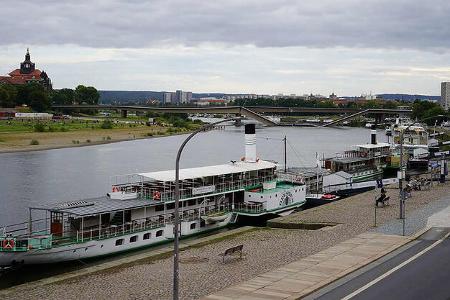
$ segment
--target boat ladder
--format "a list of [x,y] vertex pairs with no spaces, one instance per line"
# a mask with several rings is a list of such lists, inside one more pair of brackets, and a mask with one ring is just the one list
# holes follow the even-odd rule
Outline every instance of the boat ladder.
[[238,216],[238,214],[236,213],[232,213],[231,219],[230,220],[230,224],[235,224],[237,220]]

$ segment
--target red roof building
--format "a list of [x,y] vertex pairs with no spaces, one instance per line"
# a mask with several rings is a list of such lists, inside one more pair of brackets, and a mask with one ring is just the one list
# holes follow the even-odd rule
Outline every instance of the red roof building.
[[29,50],[28,48],[25,56],[25,60],[20,64],[20,69],[16,69],[9,73],[9,76],[0,76],[0,84],[2,83],[18,85],[30,83],[38,83],[43,85],[47,89],[52,89],[51,81],[45,71],[41,71],[35,68],[35,64],[31,60]]

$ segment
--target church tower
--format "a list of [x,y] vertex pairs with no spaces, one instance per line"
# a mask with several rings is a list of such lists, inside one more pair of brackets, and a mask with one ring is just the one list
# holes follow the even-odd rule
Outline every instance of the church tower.
[[23,74],[28,74],[32,73],[35,69],[35,64],[31,62],[31,58],[30,55],[29,50],[27,47],[27,52],[25,56],[25,61],[20,64],[20,73]]

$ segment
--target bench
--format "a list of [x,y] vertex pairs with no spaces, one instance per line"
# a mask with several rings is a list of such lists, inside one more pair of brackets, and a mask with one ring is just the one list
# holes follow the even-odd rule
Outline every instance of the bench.
[[225,262],[225,258],[227,255],[229,256],[234,254],[238,252],[239,252],[240,256],[240,259],[242,259],[242,255],[243,245],[239,245],[226,249],[223,255],[223,263]]
[[376,201],[376,207],[378,207],[378,204],[381,203],[383,208],[384,206],[389,205],[389,203],[390,197],[388,196],[383,198],[379,197]]

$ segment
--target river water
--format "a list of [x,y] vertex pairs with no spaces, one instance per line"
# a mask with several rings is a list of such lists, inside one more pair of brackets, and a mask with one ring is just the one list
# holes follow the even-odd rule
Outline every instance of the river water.
[[[186,135],[173,136],[130,141],[92,146],[28,152],[0,154],[0,226],[27,221],[28,206],[38,206],[42,204],[76,200],[101,196],[110,191],[110,177],[114,175],[174,169],[177,150]],[[289,166],[316,166],[316,152],[328,156],[347,149],[352,145],[368,143],[370,139],[370,130],[363,128],[317,128],[295,127],[270,127],[257,129],[257,151],[259,158],[283,162],[283,143],[281,139],[286,135],[288,141],[287,154]],[[225,163],[231,160],[238,160],[244,155],[244,127],[229,126],[224,130],[216,130],[199,134],[186,146],[181,159],[181,167],[194,167]],[[378,131],[378,141],[385,141],[384,132]]]

